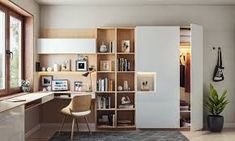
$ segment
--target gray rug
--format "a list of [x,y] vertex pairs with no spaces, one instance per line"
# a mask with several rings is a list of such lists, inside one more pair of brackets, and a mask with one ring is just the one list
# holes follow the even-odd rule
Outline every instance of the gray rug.
[[[178,131],[151,131],[153,130],[148,131],[144,130],[145,131],[135,131],[121,132],[115,131],[117,132],[93,132],[91,136],[88,132],[76,132],[74,136],[74,141],[190,141]],[[70,132],[61,132],[60,135],[57,131],[53,136],[53,137],[48,140],[51,141],[70,141]]]

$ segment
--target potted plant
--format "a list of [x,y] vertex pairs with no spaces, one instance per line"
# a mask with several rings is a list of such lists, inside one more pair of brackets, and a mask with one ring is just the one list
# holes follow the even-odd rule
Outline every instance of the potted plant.
[[206,103],[206,107],[208,110],[210,114],[207,118],[208,127],[209,131],[214,132],[221,132],[223,128],[224,121],[224,117],[221,115],[220,115],[223,111],[229,102],[228,101],[226,97],[227,95],[227,90],[224,90],[221,96],[219,96],[217,91],[211,83],[210,86],[210,94]]
[[30,82],[27,80],[22,80],[21,85],[21,89],[22,87],[23,92],[29,92],[30,90]]

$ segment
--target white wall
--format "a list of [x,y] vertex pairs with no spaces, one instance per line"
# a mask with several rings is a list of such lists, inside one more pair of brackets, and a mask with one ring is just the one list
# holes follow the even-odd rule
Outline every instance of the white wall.
[[224,113],[225,117],[226,126],[235,126],[235,105],[235,89],[234,85],[235,81],[235,54],[234,56],[235,48],[235,6],[143,6],[139,7],[137,6],[117,7],[111,6],[101,7],[57,6],[41,6],[41,28],[74,28],[87,27],[110,26],[125,26],[148,25],[187,25],[191,23],[199,24],[204,27],[204,96],[206,96],[208,92],[208,86],[211,82],[213,70],[216,62],[216,51],[212,51],[212,46],[220,46],[222,47],[225,70],[225,81],[221,82],[215,84],[218,89],[227,88],[229,92],[229,97],[230,103]]
[[[40,15],[40,8],[38,4],[33,0],[10,0],[12,1],[27,11],[33,15],[34,19],[34,51],[36,51],[36,41],[39,35],[39,31],[40,19],[39,21]],[[38,125],[40,121],[39,117],[40,117],[39,109],[37,108],[34,109],[30,111],[25,113],[25,131],[27,132],[31,129]],[[37,58],[36,57],[36,52],[34,52],[34,63]]]

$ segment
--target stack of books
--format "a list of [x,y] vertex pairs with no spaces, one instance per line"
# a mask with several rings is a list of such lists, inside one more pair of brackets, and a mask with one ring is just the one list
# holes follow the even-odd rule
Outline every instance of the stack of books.
[[97,108],[100,109],[110,109],[111,107],[111,97],[109,96],[97,96]]
[[113,91],[113,80],[111,80],[106,77],[107,78],[101,79],[100,78],[97,82],[97,91]]
[[125,58],[119,58],[118,61],[117,65],[118,63],[118,70],[121,71],[130,71],[131,65],[130,60],[129,60]]

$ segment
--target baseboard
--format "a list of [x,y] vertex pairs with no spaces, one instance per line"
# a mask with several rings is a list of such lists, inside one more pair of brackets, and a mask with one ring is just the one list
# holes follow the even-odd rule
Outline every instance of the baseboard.
[[[44,123],[40,124],[41,127],[45,127],[43,126],[49,127],[47,126],[51,127],[49,126],[58,127],[58,131],[59,129],[59,128],[61,125],[61,123]],[[79,131],[88,131],[87,127],[85,123],[81,123],[77,124],[79,125]],[[70,123],[65,123],[64,126],[63,130],[69,130],[70,132],[72,124]],[[90,127],[91,131],[95,131],[96,127],[96,124],[94,123],[88,123],[89,127]],[[74,128],[76,129],[76,127],[77,129],[76,124]]]
[[37,131],[38,130],[40,129],[41,125],[39,123],[38,125],[34,127],[27,132],[25,134],[25,138],[27,138]]
[[235,123],[224,123],[224,128],[235,128]]

